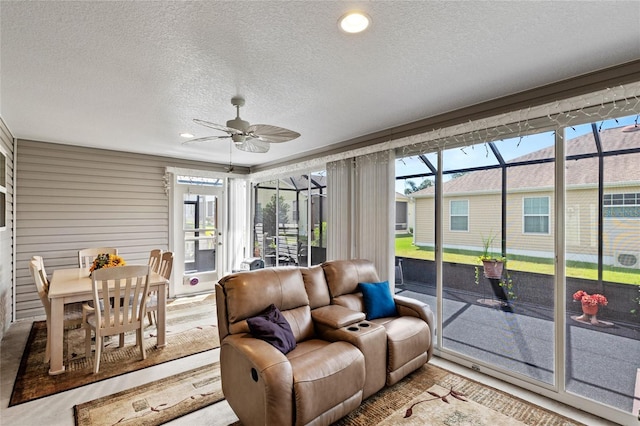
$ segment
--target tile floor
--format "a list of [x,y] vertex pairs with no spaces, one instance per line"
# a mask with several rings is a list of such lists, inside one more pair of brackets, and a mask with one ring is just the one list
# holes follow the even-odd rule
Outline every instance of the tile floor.
[[[14,426],[74,426],[73,405],[111,394],[215,361],[219,360],[219,350],[214,350],[159,365],[30,402],[7,408],[8,403],[24,346],[31,326],[31,321],[21,321],[11,325],[0,345],[0,425]],[[582,422],[590,426],[611,425],[613,424],[578,410],[565,406],[554,401],[452,363],[440,358],[433,358],[434,364],[508,392]],[[226,402],[224,401],[173,421],[168,425],[203,425],[226,426],[238,420]]]

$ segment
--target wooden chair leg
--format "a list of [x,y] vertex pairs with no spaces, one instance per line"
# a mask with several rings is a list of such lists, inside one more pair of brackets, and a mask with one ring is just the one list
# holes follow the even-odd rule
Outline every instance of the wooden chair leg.
[[47,331],[47,337],[45,353],[45,358],[44,362],[49,364],[50,358],[50,351],[51,331],[50,321],[48,317],[46,321]]
[[149,320],[149,325],[153,325],[153,322],[152,313],[150,310],[148,313],[147,311],[148,322]]
[[125,337],[125,333],[120,333],[119,336],[119,346],[120,348],[124,347]]
[[142,335],[143,331],[140,327],[137,331],[137,338],[141,353],[141,356],[144,361],[146,358],[146,352],[144,347],[143,334]]
[[94,370],[94,374],[98,374],[101,356],[101,355],[103,344],[103,337],[96,333],[95,346]]
[[86,324],[82,326],[85,328],[85,358],[89,358],[91,354],[91,328],[87,325]]

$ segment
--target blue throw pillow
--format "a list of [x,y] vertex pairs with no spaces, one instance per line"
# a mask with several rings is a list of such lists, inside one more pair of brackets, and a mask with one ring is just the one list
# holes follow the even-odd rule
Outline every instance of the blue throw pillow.
[[257,338],[266,341],[279,350],[284,354],[288,353],[296,347],[296,341],[292,331],[290,325],[275,305],[271,304],[265,311],[254,317],[247,319],[248,326],[252,335]]
[[395,303],[391,293],[388,281],[377,283],[358,283],[359,289],[363,294],[366,318],[368,320],[372,320],[378,318],[397,316],[398,315]]

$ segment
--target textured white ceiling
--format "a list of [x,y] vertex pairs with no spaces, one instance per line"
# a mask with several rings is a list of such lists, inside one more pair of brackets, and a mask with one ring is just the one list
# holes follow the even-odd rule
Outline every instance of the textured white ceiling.
[[[190,132],[199,137],[224,134],[192,123],[193,117],[222,124],[236,115],[229,98],[239,94],[247,99],[240,117],[255,124],[270,124],[295,130],[303,136],[285,144],[273,144],[267,154],[250,154],[233,149],[233,163],[250,166],[284,160],[318,148],[430,116],[640,58],[640,2],[490,1],[477,2],[437,1],[211,1],[207,2],[87,1],[0,1],[0,114],[15,137],[223,163],[229,163],[229,140],[182,146],[180,132]],[[338,30],[337,19],[349,9],[366,10],[374,22],[368,32],[351,36]]]

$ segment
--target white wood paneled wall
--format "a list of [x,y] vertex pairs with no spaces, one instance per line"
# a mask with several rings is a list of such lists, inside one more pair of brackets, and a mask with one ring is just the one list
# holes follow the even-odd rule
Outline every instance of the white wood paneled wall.
[[13,213],[14,197],[14,157],[13,138],[9,130],[2,119],[0,117],[0,142],[3,153],[6,157],[6,177],[5,186],[6,190],[5,201],[6,206],[0,206],[0,208],[6,208],[6,227],[0,231],[0,341],[12,321],[13,289],[13,221],[14,217]]
[[169,221],[169,199],[164,182],[165,167],[170,166],[221,172],[224,168],[209,163],[56,144],[19,140],[17,160],[18,174],[16,193],[17,197],[16,262],[16,318],[21,319],[44,314],[42,306],[28,272],[28,260],[34,255],[43,255],[48,275],[58,268],[77,267],[77,251],[82,248],[104,246],[116,247],[128,264],[146,263],[151,248],[168,249]]

